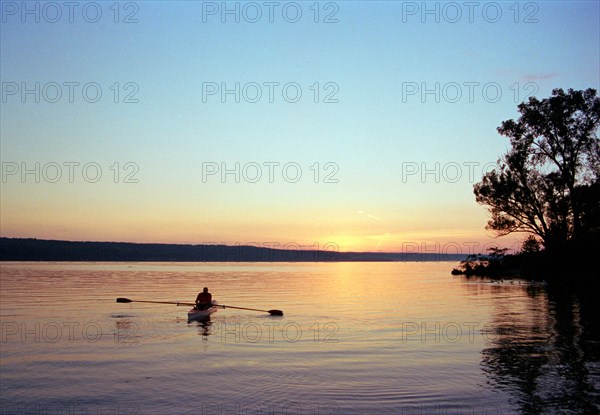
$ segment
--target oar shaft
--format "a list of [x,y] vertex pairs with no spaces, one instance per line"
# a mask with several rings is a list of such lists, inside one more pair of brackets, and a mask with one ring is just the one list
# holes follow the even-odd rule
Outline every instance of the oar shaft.
[[265,310],[250,308],[239,307],[226,305],[218,305],[221,306],[224,308],[229,308],[238,309],[255,311],[266,312],[271,312],[267,310]]
[[[119,297],[121,298],[117,298],[116,302],[121,303],[141,302],[142,303],[165,304],[184,305],[188,305],[193,306],[197,305],[195,303],[181,302],[158,301],[138,300],[132,300],[125,298]],[[240,307],[226,305],[222,305],[217,304],[218,307],[226,308],[230,308],[244,310],[256,311],[270,313],[268,314],[279,316],[283,316],[283,312],[280,310],[266,310],[250,308]]]
[[136,302],[147,303],[164,304],[183,305],[195,305],[194,303],[182,302],[176,302],[160,301],[156,301],[138,300],[129,300],[125,302]]

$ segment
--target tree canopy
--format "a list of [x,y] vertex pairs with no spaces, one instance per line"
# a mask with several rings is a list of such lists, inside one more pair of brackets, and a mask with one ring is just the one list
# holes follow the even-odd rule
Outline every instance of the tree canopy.
[[501,235],[517,232],[526,232],[540,238],[546,249],[563,246],[571,241],[587,240],[591,237],[597,238],[600,232],[600,146],[597,132],[600,121],[600,100],[593,89],[581,90],[570,90],[554,89],[551,97],[542,100],[532,97],[518,106],[520,117],[516,121],[511,119],[503,122],[497,130],[501,135],[510,138],[511,149],[497,162],[497,169],[485,174],[480,182],[474,185],[474,192],[478,203],[489,207],[491,215],[487,228]]

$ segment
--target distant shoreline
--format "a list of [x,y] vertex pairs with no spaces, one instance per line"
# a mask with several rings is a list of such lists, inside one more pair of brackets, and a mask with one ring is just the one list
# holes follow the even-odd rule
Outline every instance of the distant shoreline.
[[32,238],[11,238],[1,237],[0,242],[0,261],[84,261],[107,262],[428,262],[461,261],[466,258],[467,254],[425,253],[339,252],[320,250],[296,250],[259,247],[247,245],[199,244],[198,245],[180,244],[66,241],[62,240],[48,240]]

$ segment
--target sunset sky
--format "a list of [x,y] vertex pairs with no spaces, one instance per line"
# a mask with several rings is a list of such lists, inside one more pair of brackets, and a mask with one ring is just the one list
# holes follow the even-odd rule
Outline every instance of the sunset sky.
[[532,94],[544,98],[555,88],[600,88],[600,2],[479,2],[471,9],[462,3],[420,2],[284,2],[228,3],[224,14],[222,2],[152,2],[96,3],[78,2],[73,11],[62,3],[2,2],[0,74],[2,84],[1,119],[1,236],[126,242],[295,244],[314,248],[332,242],[342,251],[427,251],[467,252],[491,243],[513,248],[525,235],[497,239],[484,228],[488,218],[486,208],[476,204],[471,187],[510,146],[495,130],[503,120],[517,117],[516,105]]

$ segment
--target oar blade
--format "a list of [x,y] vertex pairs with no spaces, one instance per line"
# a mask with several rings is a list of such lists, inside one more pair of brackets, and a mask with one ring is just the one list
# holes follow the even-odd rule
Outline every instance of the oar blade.
[[125,298],[119,297],[121,298],[117,298],[116,301],[118,303],[130,303],[133,301],[127,298]]
[[277,316],[283,316],[283,311],[279,310],[268,310],[268,312],[270,315]]

